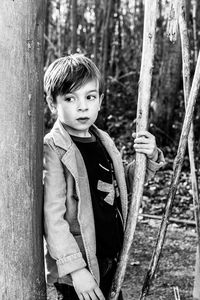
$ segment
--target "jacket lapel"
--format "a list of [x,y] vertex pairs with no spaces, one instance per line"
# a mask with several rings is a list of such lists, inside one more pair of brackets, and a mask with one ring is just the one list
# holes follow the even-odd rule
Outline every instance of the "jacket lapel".
[[[69,135],[59,120],[57,120],[54,125],[52,132],[53,137],[55,145],[65,150],[66,151],[62,158],[62,161],[69,171],[70,171],[79,187],[82,186],[83,181],[80,179],[87,178],[87,173],[86,168],[82,157],[78,149],[72,141]],[[112,161],[118,186],[120,191],[120,195],[124,224],[126,223],[127,213],[127,193],[125,177],[124,172],[124,168],[122,163],[121,156],[114,143],[107,133],[99,129],[93,124],[92,129],[99,138],[106,149]],[[84,187],[88,190],[90,188]]]
[[88,175],[87,174],[84,162],[82,157],[79,151],[76,147],[74,143],[72,141],[69,134],[68,133],[64,128],[62,124],[59,120],[57,120],[54,125],[53,129],[52,130],[52,134],[54,141],[55,145],[63,149],[63,153],[62,159],[61,159],[63,163],[71,173],[75,179],[77,181],[79,177],[85,177]]
[[119,190],[120,190],[120,195],[122,211],[124,222],[124,227],[125,227],[127,215],[128,206],[126,182],[125,179],[124,167],[122,161],[121,156],[114,143],[107,133],[99,129],[95,126],[92,127],[94,131],[98,136],[102,143],[106,149],[113,163],[114,171],[115,171],[115,175]]

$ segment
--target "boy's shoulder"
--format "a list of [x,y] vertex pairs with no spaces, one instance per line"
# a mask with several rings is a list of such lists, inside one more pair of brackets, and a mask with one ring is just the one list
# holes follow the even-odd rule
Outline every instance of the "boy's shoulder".
[[43,140],[44,144],[44,146],[49,146],[51,148],[55,149],[56,146],[54,140],[52,132],[51,131],[45,135]]
[[51,131],[47,133],[44,137],[44,143],[47,144],[53,142],[53,135]]
[[51,131],[45,135],[44,138],[44,153],[48,152],[49,150],[46,149],[51,149],[51,151],[55,152],[59,158],[61,160],[65,154],[66,153],[66,149],[63,148],[56,144],[54,140],[53,133]]
[[71,147],[72,143],[72,141],[69,134],[67,132],[63,127],[59,121],[56,121],[53,127],[50,131],[50,132],[45,135],[44,138],[44,145],[49,145],[55,148],[55,147],[59,147],[64,149],[66,151]]

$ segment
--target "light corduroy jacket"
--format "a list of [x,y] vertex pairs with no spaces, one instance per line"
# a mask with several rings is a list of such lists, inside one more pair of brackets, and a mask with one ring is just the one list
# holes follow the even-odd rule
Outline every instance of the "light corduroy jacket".
[[[57,120],[49,134],[44,137],[44,221],[45,237],[47,245],[46,261],[47,269],[47,281],[50,283],[56,282],[72,284],[70,273],[87,266],[98,283],[99,283],[99,269],[96,254],[96,245],[94,219],[88,178],[86,168],[82,157],[78,149],[67,132],[64,128],[59,120]],[[114,170],[120,194],[123,221],[125,226],[127,215],[127,207],[128,203],[127,188],[125,173],[130,185],[133,177],[134,163],[129,164],[125,171],[120,154],[109,135],[95,126],[91,128],[99,138],[107,151],[113,163]],[[152,177],[155,173],[164,163],[164,156],[160,150],[158,162],[148,160],[147,165],[147,178]]]

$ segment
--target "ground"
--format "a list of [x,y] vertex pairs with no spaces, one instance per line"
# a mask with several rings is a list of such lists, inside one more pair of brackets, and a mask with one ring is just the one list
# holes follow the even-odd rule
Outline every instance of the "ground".
[[[145,298],[148,300],[175,300],[174,292],[174,288],[178,287],[181,300],[192,300],[192,292],[194,280],[194,271],[196,247],[196,234],[193,227],[184,228],[180,228],[176,225],[172,224],[168,228],[167,234],[163,250],[156,276],[150,289],[150,294]],[[155,244],[160,221],[144,220],[140,220],[137,226],[132,247],[131,248],[130,256],[127,267],[126,274],[123,286],[124,300],[132,300],[136,299],[139,300],[139,297],[144,279]],[[54,292],[49,290],[48,300],[57,300]]]
[[[150,289],[150,293],[146,299],[153,300],[169,300],[176,299],[174,295],[174,287],[178,287],[181,300],[192,300],[192,292],[194,280],[194,271],[196,247],[196,235],[193,228],[179,228],[171,224],[168,228],[167,234],[163,250],[156,276]],[[128,264],[123,289],[126,300],[140,299],[139,297],[144,279],[154,247],[159,227],[159,221],[151,221],[147,223],[143,221],[140,221],[137,226]]]
[[[183,223],[173,223],[169,225],[158,269],[149,294],[146,298],[148,300],[174,300],[178,300],[174,294],[174,288],[178,288],[181,300],[192,300],[192,292],[194,281],[194,270],[196,254],[197,237],[195,231],[195,226],[188,226],[187,221],[194,223],[194,213],[190,178],[190,174],[187,168],[183,168],[178,185],[176,196],[173,202],[172,212],[171,216],[178,221],[183,220]],[[160,225],[160,221],[151,219],[146,219],[139,217],[139,221],[136,230],[128,264],[123,288],[126,300],[140,299],[139,298],[144,280],[152,255]],[[168,160],[164,169],[157,172],[156,176],[146,184],[142,204],[140,209],[140,213],[153,215],[161,217],[164,212],[168,194],[171,183],[172,173],[172,166],[173,160]]]

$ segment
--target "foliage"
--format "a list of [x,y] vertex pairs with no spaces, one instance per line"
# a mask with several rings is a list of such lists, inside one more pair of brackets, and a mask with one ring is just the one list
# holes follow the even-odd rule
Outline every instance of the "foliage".
[[[71,15],[71,0],[48,0],[45,52],[45,68],[57,57],[70,54],[72,50],[71,40],[74,29],[77,36],[77,52],[81,52],[94,59],[101,71],[106,58],[106,78],[106,97],[102,111],[98,120],[98,125],[103,128],[108,130],[111,135],[116,141],[120,149],[125,145],[127,154],[132,130],[134,130],[134,125],[136,114],[139,76],[141,59],[143,26],[143,16],[144,12],[143,1],[139,0],[132,1],[128,0],[115,0],[108,27],[109,33],[109,41],[107,51],[107,59],[105,56],[104,41],[105,43],[105,23],[109,2],[102,0],[97,1],[93,0],[82,1],[78,0],[76,16],[77,20],[77,29],[72,28]],[[150,123],[150,131],[155,134],[159,145],[165,147],[169,146],[171,150],[166,152],[172,152],[172,157],[177,153],[173,151],[177,149],[179,139],[184,115],[183,89],[181,84],[177,93],[170,134],[166,135],[166,133],[162,128],[162,124]],[[163,54],[165,50],[163,45],[166,38],[166,28],[168,13],[168,0],[160,0],[157,27],[157,35],[156,54],[153,75],[152,96],[158,87],[160,78],[159,71],[162,65]],[[189,33],[191,44],[191,58],[192,76],[195,67],[194,58],[193,22],[192,15],[192,4],[188,10],[190,31]],[[199,126],[200,106],[198,100],[195,111],[195,133],[198,145],[199,141]],[[53,121],[45,104],[45,132],[52,126]],[[197,35],[200,36],[200,17],[199,10],[197,10]],[[200,44],[200,39],[198,39],[198,47]]]

